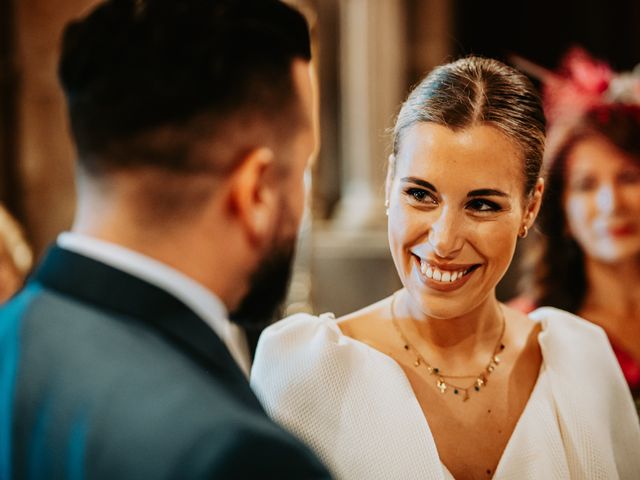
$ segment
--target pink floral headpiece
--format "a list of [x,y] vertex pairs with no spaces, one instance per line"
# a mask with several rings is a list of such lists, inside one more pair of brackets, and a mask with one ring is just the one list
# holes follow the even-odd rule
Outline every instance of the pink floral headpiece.
[[550,71],[523,58],[513,55],[512,60],[517,67],[536,78],[542,82],[542,92],[545,114],[550,125],[562,120],[575,118],[592,109],[613,104],[640,106],[640,65],[630,72],[614,72],[606,62],[592,57],[583,47],[573,47],[565,54],[557,71]]

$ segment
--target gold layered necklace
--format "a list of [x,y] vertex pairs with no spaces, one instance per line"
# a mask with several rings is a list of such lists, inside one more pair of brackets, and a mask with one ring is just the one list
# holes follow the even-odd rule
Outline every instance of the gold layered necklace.
[[[488,362],[483,370],[479,374],[471,375],[450,375],[446,374],[439,368],[428,362],[408,339],[401,329],[399,324],[395,315],[395,302],[398,292],[396,292],[392,298],[390,308],[392,322],[403,343],[404,349],[415,357],[413,365],[416,368],[424,367],[430,375],[435,378],[436,386],[442,395],[449,391],[456,395],[461,396],[462,400],[466,402],[470,397],[470,392],[480,392],[482,388],[486,386],[490,375],[500,363],[500,359],[499,355],[505,348],[503,341],[506,323],[504,312],[500,307],[502,323],[501,331],[494,349]],[[464,384],[463,380],[472,380]]]

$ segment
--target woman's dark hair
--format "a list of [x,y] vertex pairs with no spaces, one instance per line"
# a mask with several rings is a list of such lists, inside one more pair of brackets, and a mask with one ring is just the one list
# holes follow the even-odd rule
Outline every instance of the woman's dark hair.
[[454,130],[462,129],[479,124],[490,125],[498,129],[519,146],[523,153],[524,191],[525,195],[531,194],[539,177],[542,163],[545,139],[545,118],[539,93],[527,76],[517,70],[494,59],[469,56],[438,67],[431,71],[424,80],[415,87],[400,110],[394,130],[393,151],[397,157],[405,130],[417,123],[432,122]]
[[538,233],[534,241],[528,241],[522,264],[523,272],[521,290],[531,297],[535,305],[556,307],[575,313],[581,308],[587,288],[587,282],[584,266],[584,253],[573,237],[569,234],[563,200],[565,194],[567,159],[574,146],[584,139],[595,136],[602,137],[640,162],[640,106],[613,103],[595,106],[582,115],[552,128],[550,145],[545,156],[545,194],[538,219]]

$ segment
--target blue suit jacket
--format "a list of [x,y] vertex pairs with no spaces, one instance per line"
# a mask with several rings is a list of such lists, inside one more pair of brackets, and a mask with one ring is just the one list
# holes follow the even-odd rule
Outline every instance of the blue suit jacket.
[[300,442],[269,420],[222,341],[196,314],[168,293],[133,276],[76,253],[53,247],[22,291],[0,309],[0,479],[146,479],[263,478],[330,478],[323,466]]

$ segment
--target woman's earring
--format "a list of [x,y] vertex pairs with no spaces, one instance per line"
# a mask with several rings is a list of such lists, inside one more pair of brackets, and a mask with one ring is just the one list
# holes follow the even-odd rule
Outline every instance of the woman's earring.
[[385,200],[385,210],[386,216],[389,216],[389,200]]
[[521,238],[526,238],[528,234],[528,226],[524,224],[518,235]]

